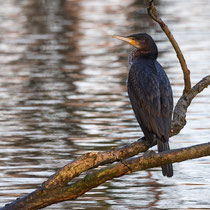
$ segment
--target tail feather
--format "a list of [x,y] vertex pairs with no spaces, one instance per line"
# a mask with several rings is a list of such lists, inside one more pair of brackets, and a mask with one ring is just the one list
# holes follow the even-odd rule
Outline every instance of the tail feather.
[[[173,175],[173,168],[172,164],[168,164],[161,166],[162,170],[162,172],[163,176],[172,177]],[[169,144],[168,141],[164,141],[159,139],[157,140],[158,152],[161,152],[170,150]]]

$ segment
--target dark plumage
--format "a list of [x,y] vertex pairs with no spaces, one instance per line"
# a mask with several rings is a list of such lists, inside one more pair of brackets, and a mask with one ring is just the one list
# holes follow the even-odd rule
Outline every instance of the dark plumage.
[[[170,83],[166,74],[161,65],[157,62],[158,50],[156,45],[152,37],[145,33],[140,33],[127,36],[119,36],[115,35],[114,37],[120,39],[129,43],[137,48],[130,53],[129,58],[129,72],[127,85],[128,87],[128,93],[133,110],[135,114],[137,120],[145,136],[146,141],[152,146],[157,140],[158,152],[170,150],[169,145],[169,136],[171,124],[171,120],[173,107],[173,97]],[[162,171],[163,175],[169,177],[173,176],[173,171],[172,164],[162,165]]]

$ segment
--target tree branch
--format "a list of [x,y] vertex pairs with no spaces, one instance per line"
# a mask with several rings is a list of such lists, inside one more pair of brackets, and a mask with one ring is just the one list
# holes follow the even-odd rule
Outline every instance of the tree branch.
[[177,55],[179,62],[180,62],[184,77],[184,84],[185,84],[184,88],[183,93],[186,93],[190,91],[191,87],[190,72],[187,66],[186,62],[179,46],[168,27],[160,17],[155,7],[153,0],[148,0],[149,2],[148,13],[152,19],[156,21],[160,26],[165,33],[168,38],[170,41]]
[[210,84],[210,76],[205,77],[192,88],[191,87],[190,72],[185,61],[184,57],[178,44],[174,38],[173,34],[171,32],[168,27],[161,18],[158,13],[153,0],[148,0],[149,4],[148,11],[148,13],[153,20],[157,22],[165,33],[172,45],[176,53],[182,69],[184,76],[184,82],[185,88],[184,86],[183,94],[178,101],[174,109],[172,126],[171,127],[171,132],[170,136],[177,135],[186,124],[186,115],[187,109],[191,103],[194,97]]
[[138,153],[147,151],[149,147],[146,142],[143,138],[129,145],[109,151],[103,152],[95,152],[87,153],[76,160],[69,164],[68,164],[62,168],[43,184],[43,187],[49,189],[53,188],[56,186],[64,186],[71,180],[75,177],[79,176],[81,173],[95,167],[109,163],[111,163],[137,155]]
[[188,93],[184,93],[180,98],[177,103],[174,109],[173,115],[173,119],[171,129],[171,136],[178,134],[181,130],[186,124],[186,113],[188,108],[193,100],[197,94],[201,92],[210,85],[210,75],[209,75],[205,77],[194,86],[192,87]]
[[179,162],[187,160],[201,157],[210,155],[210,142],[208,143],[198,145],[169,151],[156,154],[151,154],[138,157],[134,158],[130,158],[102,169],[96,172],[87,175],[82,179],[70,185],[65,186],[55,187],[51,189],[41,188],[20,199],[17,200],[5,206],[2,210],[8,210],[33,209],[33,210],[45,207],[52,204],[67,200],[74,199],[88,191],[93,188],[107,181],[117,177],[137,171],[144,170],[150,168],[157,167],[169,163]]

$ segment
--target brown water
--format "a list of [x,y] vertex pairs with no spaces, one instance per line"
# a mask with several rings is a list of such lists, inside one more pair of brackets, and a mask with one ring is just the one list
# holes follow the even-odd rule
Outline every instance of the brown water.
[[[146,1],[129,0],[125,1],[113,0],[100,1],[94,0],[9,0],[1,2],[0,13],[0,131],[1,138],[0,145],[0,206],[32,191],[37,187],[59,168],[71,161],[76,157],[89,151],[105,151],[113,147],[118,147],[134,141],[139,138],[142,134],[135,119],[128,100],[126,87],[127,67],[127,55],[131,47],[111,38],[112,34],[120,34],[124,35],[136,32],[146,32],[151,34],[157,42],[159,49],[159,61],[164,67],[172,83],[175,103],[180,96],[183,88],[182,73],[173,50],[171,46],[157,24],[148,17],[146,11]],[[53,205],[45,209],[125,209],[210,208],[210,160],[208,156],[200,159],[174,164],[175,174],[173,178],[169,179],[162,176],[159,168],[135,173],[115,179],[100,186],[76,200]],[[193,85],[210,72],[210,4],[209,0],[193,1],[159,0],[158,7],[162,17],[168,24],[174,34],[184,53],[191,72]],[[171,148],[179,148],[209,141],[210,131],[210,89],[206,89],[193,102],[189,109],[187,117],[188,123],[181,133],[171,139]]]

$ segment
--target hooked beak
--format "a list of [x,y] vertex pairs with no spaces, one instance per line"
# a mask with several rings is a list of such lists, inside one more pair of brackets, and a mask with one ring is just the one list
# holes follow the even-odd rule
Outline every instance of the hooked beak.
[[130,44],[135,47],[136,47],[136,42],[132,37],[122,36],[117,35],[113,35],[113,38],[118,38],[116,39],[122,40],[129,43]]

